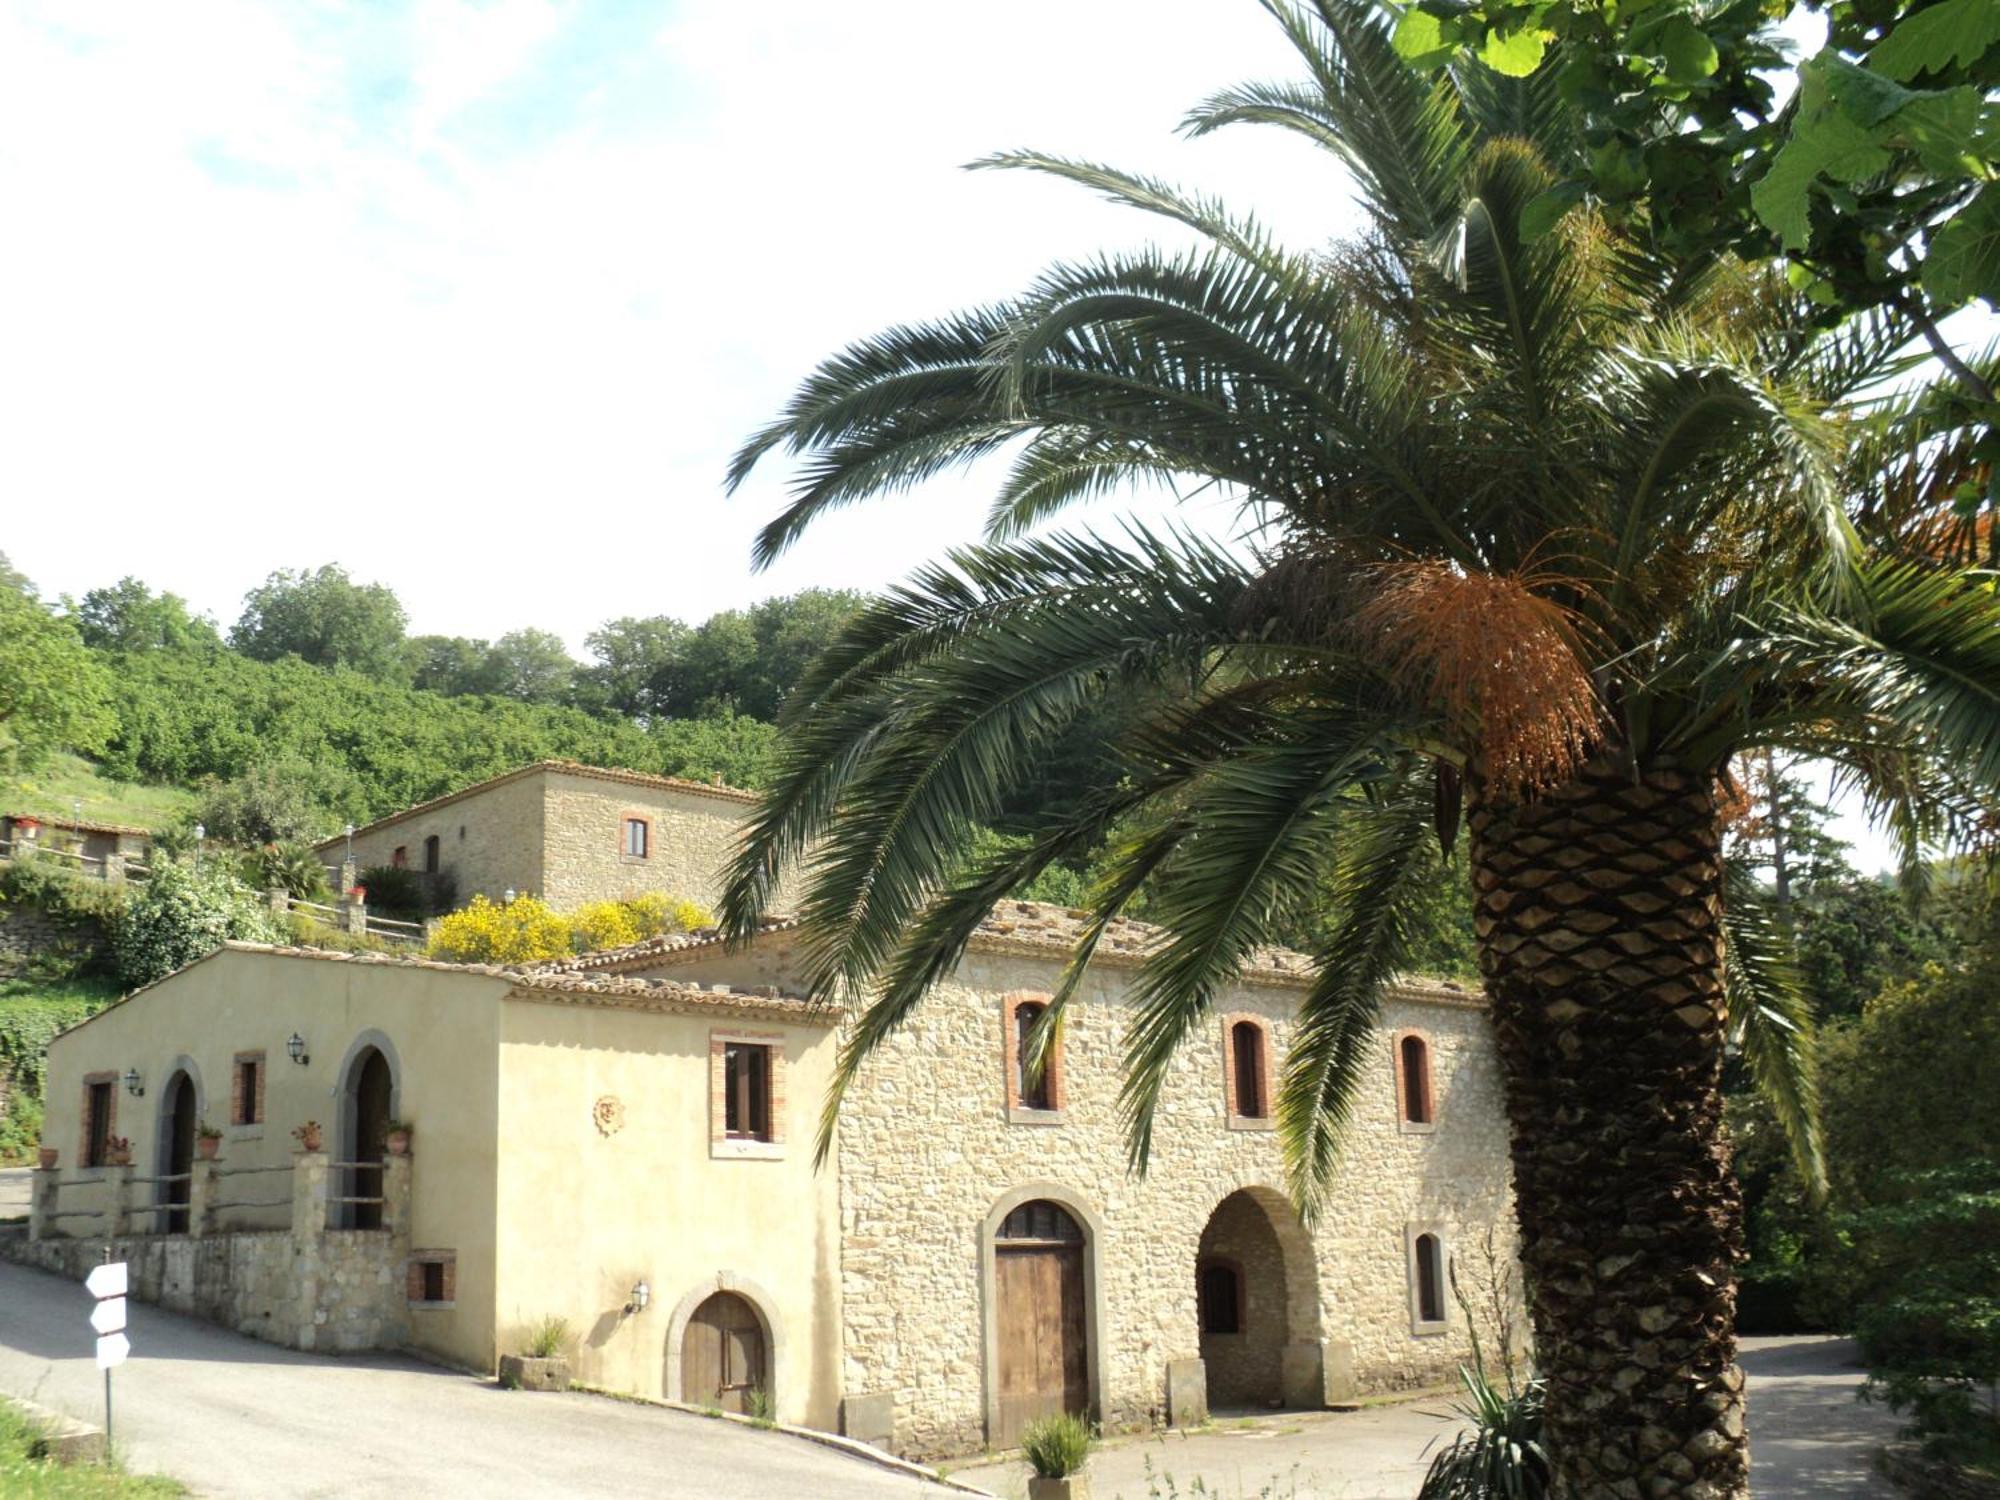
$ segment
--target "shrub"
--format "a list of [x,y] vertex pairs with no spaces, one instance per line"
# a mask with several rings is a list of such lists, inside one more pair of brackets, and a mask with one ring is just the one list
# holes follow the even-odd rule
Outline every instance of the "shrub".
[[358,876],[358,882],[365,890],[369,909],[418,920],[424,914],[426,903],[422,880],[416,872],[404,866],[378,865],[365,868]]
[[300,843],[272,843],[263,846],[245,858],[245,878],[259,891],[281,889],[295,899],[326,903],[329,895],[326,869],[313,849]]
[[524,963],[563,957],[573,953],[571,924],[535,897],[521,897],[502,906],[481,895],[465,908],[439,920],[428,948],[431,956],[457,962],[498,963]]
[[198,872],[182,865],[159,862],[115,926],[114,945],[120,978],[131,987],[150,983],[213,951],[226,940],[279,941],[283,935],[260,899],[219,862],[212,861]]
[[294,761],[282,765],[267,763],[253,765],[228,780],[210,778],[203,784],[197,815],[208,837],[235,844],[250,845],[303,841],[324,830],[330,819],[318,806],[312,789],[323,780],[315,775],[316,768]]
[[35,906],[54,919],[80,924],[94,924],[108,928],[121,916],[127,904],[129,887],[88,877],[62,867],[63,862],[51,859],[25,858],[0,865],[0,900]]
[[1082,1418],[1067,1413],[1033,1420],[1022,1431],[1022,1447],[1029,1463],[1036,1475],[1046,1478],[1063,1478],[1082,1473],[1094,1441],[1089,1426]]
[[628,946],[639,941],[643,934],[628,903],[605,901],[586,904],[571,915],[572,941],[577,951],[587,952]]
[[543,1318],[531,1326],[524,1347],[524,1355],[533,1358],[553,1358],[562,1354],[569,1338],[569,1322],[564,1318],[552,1315]]
[[641,939],[672,933],[694,931],[715,925],[713,914],[696,902],[667,896],[658,892],[646,892],[622,899],[618,904],[630,917]]

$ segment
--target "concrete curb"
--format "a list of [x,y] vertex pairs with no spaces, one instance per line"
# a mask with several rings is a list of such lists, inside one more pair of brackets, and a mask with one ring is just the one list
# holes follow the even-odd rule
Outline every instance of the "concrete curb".
[[747,1416],[668,1400],[639,1396],[598,1387],[572,1383],[571,1391],[630,1403],[656,1406],[712,1420],[718,1420],[770,1431],[811,1442],[890,1471],[991,1500],[1000,1500],[992,1492],[895,1456],[855,1439],[810,1428],[775,1422],[762,1422]]
[[103,1428],[66,1415],[24,1397],[0,1393],[0,1401],[23,1415],[43,1432],[46,1455],[60,1465],[103,1462],[106,1454]]

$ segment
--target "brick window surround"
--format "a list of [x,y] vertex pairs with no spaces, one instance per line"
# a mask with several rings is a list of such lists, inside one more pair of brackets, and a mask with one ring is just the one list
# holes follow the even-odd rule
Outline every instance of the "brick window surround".
[[1396,1032],[1392,1038],[1396,1117],[1402,1133],[1429,1133],[1435,1129],[1436,1115],[1433,1075],[1433,1048],[1430,1036],[1421,1030],[1407,1029]]
[[[778,1159],[785,1155],[786,1080],[783,1032],[717,1028],[710,1031],[710,1156],[715,1158]],[[766,1089],[768,1105],[769,1136],[766,1140],[730,1135],[727,1129],[728,1085],[726,1057],[731,1046],[761,1046],[767,1053]]]
[[113,1070],[85,1074],[81,1081],[80,1137],[77,1161],[81,1167],[104,1166],[102,1155],[93,1155],[91,1098],[93,1086],[107,1086],[108,1105],[105,1112],[104,1135],[108,1137],[117,1135],[117,1104],[119,1088],[119,1074]]
[[1041,1080],[1047,1105],[1023,1104],[1021,1088],[1023,1071],[1022,1042],[1023,1025],[1020,1013],[1024,1007],[1046,1008],[1052,997],[1047,992],[1017,991],[1003,996],[1001,1008],[1001,1062],[1004,1079],[1006,1117],[1011,1123],[1044,1125],[1060,1123],[1066,1100],[1066,1080],[1062,1040],[1059,1035]]
[[[1264,1017],[1249,1013],[1234,1013],[1222,1017],[1222,1053],[1226,1116],[1230,1129],[1269,1130],[1275,1128],[1273,1086],[1274,1058],[1269,1021]],[[1254,1029],[1254,1039],[1243,1033],[1254,1047],[1257,1092],[1254,1098],[1245,1100],[1240,1082],[1238,1043],[1239,1027]]]
[[455,1307],[456,1287],[455,1250],[416,1250],[411,1252],[406,1269],[406,1299],[413,1308],[446,1309]]
[[651,821],[648,815],[639,811],[628,810],[620,814],[618,826],[618,850],[621,861],[636,863],[649,860],[651,851]]
[[[229,1123],[238,1127],[264,1123],[267,1076],[266,1055],[263,1050],[237,1052],[232,1059]],[[254,1088],[246,1098],[246,1065],[254,1066]]]

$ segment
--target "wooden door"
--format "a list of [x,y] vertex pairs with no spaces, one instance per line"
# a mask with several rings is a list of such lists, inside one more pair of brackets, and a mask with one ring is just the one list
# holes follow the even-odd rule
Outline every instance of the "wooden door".
[[997,1360],[999,1430],[990,1439],[996,1448],[1017,1446],[1022,1428],[1035,1418],[1061,1413],[1088,1414],[1089,1395],[1083,1246],[1075,1243],[1013,1244],[996,1242]]
[[[359,1061],[355,1074],[353,1107],[354,1134],[349,1161],[358,1164],[349,1171],[349,1196],[380,1198],[384,1190],[384,1172],[379,1165],[385,1158],[388,1125],[391,1117],[392,1078],[388,1062],[380,1050],[371,1047]],[[354,1228],[380,1229],[383,1219],[381,1203],[354,1203],[350,1222]]]
[[173,1206],[164,1214],[164,1232],[172,1234],[187,1233],[189,1228],[190,1176],[194,1160],[197,1125],[197,1106],[194,1086],[187,1074],[177,1074],[170,1088],[170,1109],[167,1132],[167,1159],[163,1175],[177,1179],[163,1183],[163,1201]]
[[682,1342],[682,1400],[695,1405],[713,1407],[740,1414],[750,1414],[751,1393],[767,1391],[767,1361],[762,1326],[753,1308],[742,1298],[730,1293],[716,1293],[701,1304],[692,1316]]

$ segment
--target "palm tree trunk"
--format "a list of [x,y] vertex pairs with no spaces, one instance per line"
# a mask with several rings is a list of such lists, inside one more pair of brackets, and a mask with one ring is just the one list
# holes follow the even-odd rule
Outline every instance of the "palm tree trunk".
[[1721,961],[1721,826],[1713,777],[1656,768],[1633,773],[1601,759],[1564,786],[1523,805],[1499,805],[1475,787],[1470,826],[1480,959],[1503,1063],[1524,1271],[1536,1336],[1537,1365],[1547,1380],[1546,1431],[1558,1500],[1734,1500],[1748,1494],[1742,1377],[1735,1364],[1735,1266],[1741,1255],[1741,1205],[1723,1127],[1720,1082],[1726,1020]]

